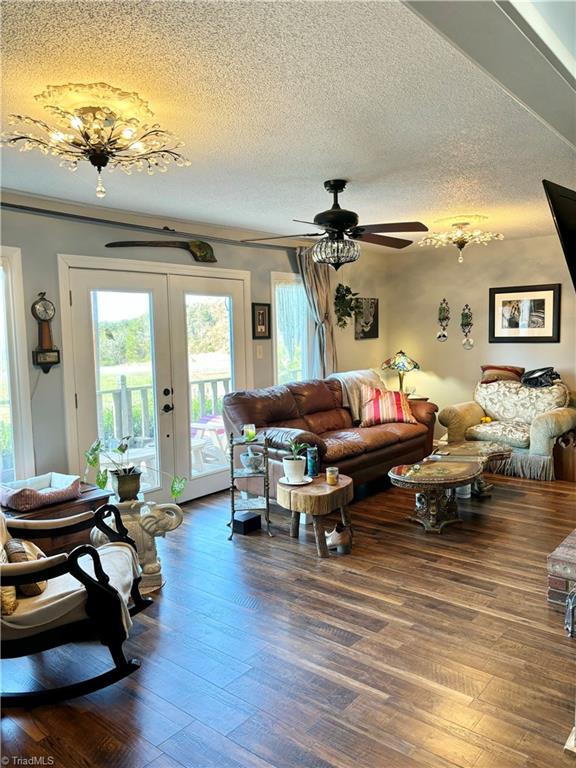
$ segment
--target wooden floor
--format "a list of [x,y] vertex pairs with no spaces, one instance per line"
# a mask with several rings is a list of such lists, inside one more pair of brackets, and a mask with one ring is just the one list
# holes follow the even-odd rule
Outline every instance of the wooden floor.
[[[292,768],[451,768],[553,768],[576,763],[562,748],[574,721],[575,643],[564,636],[561,614],[546,605],[546,556],[576,525],[575,486],[567,483],[550,484],[498,477],[492,500],[463,502],[464,523],[436,536],[405,520],[414,501],[411,493],[394,487],[353,505],[355,540],[353,555],[317,560],[311,531],[302,532],[298,541],[289,538],[286,514],[273,514],[277,536],[271,540],[263,533],[227,541],[227,497],[223,493],[190,505],[183,526],[161,543],[167,583],[149,612],[137,617],[129,651],[144,658],[142,669],[129,679],[96,694],[59,706],[39,708],[31,712],[6,711],[2,720],[3,756],[48,759],[61,768],[181,768]],[[72,677],[101,671],[108,663],[104,649],[90,644],[44,654],[44,659],[5,662],[4,688],[26,685],[35,679]]]

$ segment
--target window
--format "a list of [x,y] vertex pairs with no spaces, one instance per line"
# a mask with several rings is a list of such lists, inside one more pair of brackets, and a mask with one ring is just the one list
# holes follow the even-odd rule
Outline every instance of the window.
[[293,273],[280,273],[272,272],[272,311],[274,327],[274,367],[276,384],[302,380],[308,378],[310,374],[311,336],[311,322],[308,304],[301,278]]
[[0,482],[8,482],[34,474],[31,416],[27,357],[24,303],[20,254],[19,249],[2,247],[0,251]]

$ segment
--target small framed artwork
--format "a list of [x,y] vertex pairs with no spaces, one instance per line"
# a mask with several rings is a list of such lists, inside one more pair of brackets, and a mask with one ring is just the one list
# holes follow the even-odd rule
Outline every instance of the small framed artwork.
[[354,324],[356,340],[367,339],[377,339],[379,335],[378,298],[359,298],[358,301],[361,302],[361,309],[356,312]]
[[253,339],[271,339],[271,307],[270,303],[252,303],[252,323]]
[[489,289],[489,341],[504,343],[529,343],[558,342],[560,337],[560,311],[561,283],[529,286],[494,288]]

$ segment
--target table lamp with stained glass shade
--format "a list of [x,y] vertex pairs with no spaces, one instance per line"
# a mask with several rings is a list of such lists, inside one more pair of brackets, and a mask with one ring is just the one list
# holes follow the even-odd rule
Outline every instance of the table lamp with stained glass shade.
[[413,370],[419,370],[420,368],[419,364],[408,356],[401,350],[392,357],[386,360],[382,364],[382,369],[391,369],[397,371],[399,378],[399,391],[403,393],[403,383],[405,374]]

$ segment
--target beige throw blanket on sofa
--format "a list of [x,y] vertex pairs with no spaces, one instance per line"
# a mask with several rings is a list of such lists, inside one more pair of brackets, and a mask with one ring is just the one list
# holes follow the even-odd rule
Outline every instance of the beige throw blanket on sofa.
[[343,406],[349,408],[353,421],[356,422],[361,420],[362,403],[361,396],[362,385],[367,384],[371,386],[386,389],[385,385],[376,369],[366,369],[362,370],[358,370],[334,373],[327,378],[339,380],[342,386],[343,394]]

